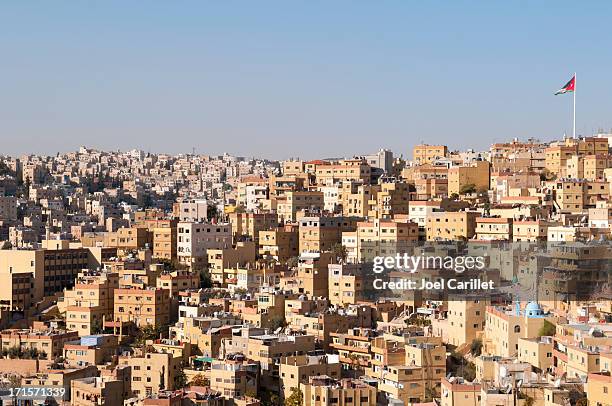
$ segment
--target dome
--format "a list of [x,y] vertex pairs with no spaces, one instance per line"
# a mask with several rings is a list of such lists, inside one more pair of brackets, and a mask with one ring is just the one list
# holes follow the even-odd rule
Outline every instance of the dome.
[[543,312],[540,306],[537,302],[529,302],[525,308],[525,312],[526,316],[530,317],[531,316],[538,316],[543,315]]

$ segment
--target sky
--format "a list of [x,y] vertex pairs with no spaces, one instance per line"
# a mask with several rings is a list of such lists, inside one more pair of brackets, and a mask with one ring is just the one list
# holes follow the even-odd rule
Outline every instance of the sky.
[[39,2],[16,1],[0,3],[0,154],[51,154],[75,150],[81,145],[108,150],[137,148],[152,152],[219,154],[224,153],[280,159],[349,156],[389,148],[406,158],[416,143],[445,144],[452,148],[486,149],[492,142],[531,137],[552,141],[572,132],[572,95],[552,96],[577,71],[577,133],[589,135],[599,128],[612,128],[612,2],[519,1],[231,1],[55,1]]

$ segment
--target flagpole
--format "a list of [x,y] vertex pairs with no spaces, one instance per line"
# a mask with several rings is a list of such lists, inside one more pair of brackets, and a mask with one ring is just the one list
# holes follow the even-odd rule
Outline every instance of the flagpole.
[[574,78],[574,82],[573,101],[573,137],[575,140],[576,136],[576,78],[576,73],[575,71]]

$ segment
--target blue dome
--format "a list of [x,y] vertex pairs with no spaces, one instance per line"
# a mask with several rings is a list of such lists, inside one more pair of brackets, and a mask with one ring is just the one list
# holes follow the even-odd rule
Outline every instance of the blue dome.
[[537,302],[529,302],[525,308],[525,312],[526,316],[530,317],[533,316],[538,316],[543,315],[543,312],[540,306]]

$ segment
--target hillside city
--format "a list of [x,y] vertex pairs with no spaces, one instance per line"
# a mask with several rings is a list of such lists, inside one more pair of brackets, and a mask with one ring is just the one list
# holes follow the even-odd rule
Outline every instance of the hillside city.
[[[509,139],[483,150],[452,150],[444,145],[407,145],[405,151],[380,150],[367,155],[336,158],[274,160],[221,155],[149,153],[141,150],[103,151],[86,147],[52,156],[0,156],[0,398],[4,405],[40,404],[154,406],[372,406],[376,405],[501,406],[612,405],[612,134],[601,131],[591,136],[566,137],[552,141]],[[474,283],[455,293],[449,284],[437,289],[434,282],[456,276],[475,258],[482,266],[463,272]],[[15,388],[62,388],[62,393],[33,399],[20,398]],[[410,272],[392,261],[422,259]],[[410,278],[428,283],[425,289],[405,288]],[[450,268],[426,257],[452,259]],[[483,280],[496,289],[481,292]]]

